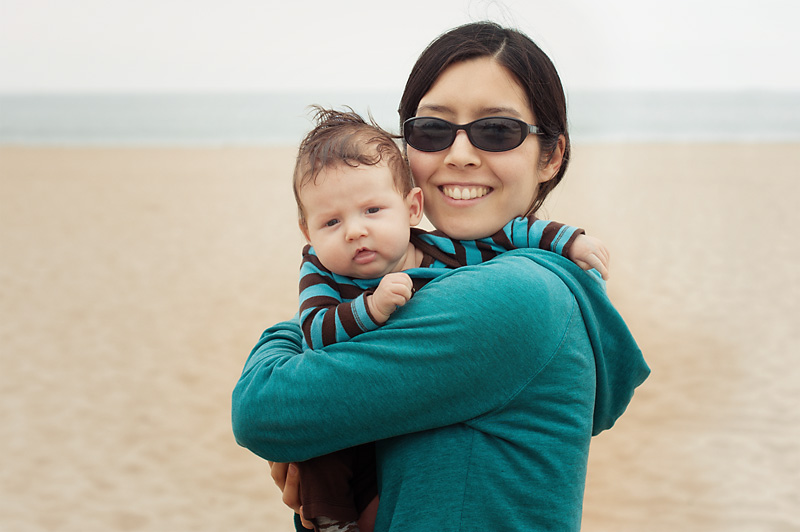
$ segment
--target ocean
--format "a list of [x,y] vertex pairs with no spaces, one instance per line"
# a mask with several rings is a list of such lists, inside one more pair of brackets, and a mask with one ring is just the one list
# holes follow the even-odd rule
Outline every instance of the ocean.
[[[309,104],[340,107],[346,105],[363,114],[370,112],[380,125],[392,132],[400,131],[396,110],[400,93],[299,92],[295,93],[156,94],[80,93],[70,94],[0,94],[0,145],[296,145],[311,127]],[[577,92],[568,93],[571,138],[577,142],[800,142],[800,92]]]

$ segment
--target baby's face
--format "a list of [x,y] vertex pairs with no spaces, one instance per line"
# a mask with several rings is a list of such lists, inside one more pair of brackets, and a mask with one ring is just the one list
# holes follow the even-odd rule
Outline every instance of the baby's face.
[[306,227],[301,227],[306,238],[313,247],[319,259],[325,267],[334,273],[355,278],[376,278],[394,271],[400,271],[409,249],[410,227],[417,224],[421,216],[421,205],[416,205],[409,197],[405,198],[394,188],[392,172],[384,163],[372,166],[362,165],[351,167],[343,164],[324,169],[317,177],[316,182],[306,184],[299,192],[306,216]]

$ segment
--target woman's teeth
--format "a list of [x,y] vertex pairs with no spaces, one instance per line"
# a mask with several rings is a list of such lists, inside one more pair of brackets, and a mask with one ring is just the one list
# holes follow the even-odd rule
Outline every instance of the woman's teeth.
[[460,200],[466,200],[475,199],[484,196],[489,193],[490,189],[489,187],[481,186],[466,187],[452,186],[443,186],[442,190],[445,195],[453,199]]

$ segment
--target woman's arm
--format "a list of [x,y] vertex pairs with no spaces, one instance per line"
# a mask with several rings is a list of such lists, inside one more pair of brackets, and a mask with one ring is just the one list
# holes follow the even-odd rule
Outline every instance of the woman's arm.
[[319,351],[301,352],[301,332],[297,321],[284,322],[267,330],[250,356],[233,396],[233,424],[237,441],[265,459],[285,462],[302,460],[361,443],[465,421],[495,409],[510,399],[548,360],[556,348],[575,305],[573,295],[553,273],[518,255],[507,254],[483,265],[458,269],[427,284],[384,327]]

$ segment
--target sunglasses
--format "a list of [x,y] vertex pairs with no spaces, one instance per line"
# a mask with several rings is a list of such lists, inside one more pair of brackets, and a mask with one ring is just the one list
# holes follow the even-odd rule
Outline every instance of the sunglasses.
[[462,125],[458,125],[439,118],[429,117],[412,117],[404,122],[403,127],[404,138],[408,144],[417,150],[425,152],[435,152],[444,150],[450,147],[453,143],[459,130],[464,130],[471,144],[481,150],[491,152],[499,152],[511,150],[521,145],[529,134],[538,134],[539,130],[537,126],[529,124],[519,119],[507,117],[485,117]]

